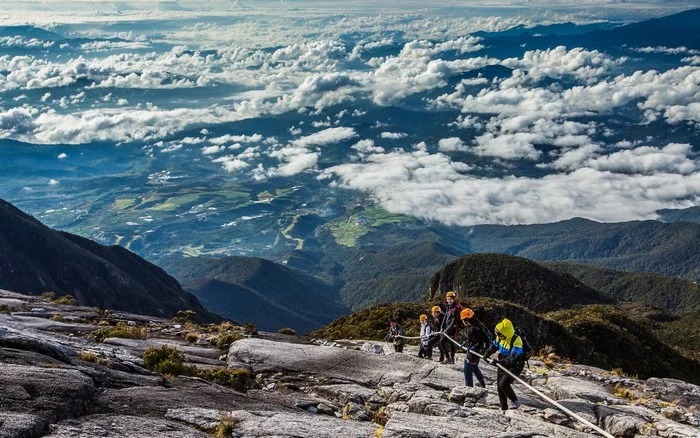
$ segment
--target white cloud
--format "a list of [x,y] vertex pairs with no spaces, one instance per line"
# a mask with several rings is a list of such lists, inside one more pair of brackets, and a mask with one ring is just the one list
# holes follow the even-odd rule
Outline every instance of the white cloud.
[[607,155],[587,160],[584,164],[588,167],[599,170],[620,173],[650,175],[660,173],[675,173],[685,175],[693,174],[697,169],[696,163],[688,157],[692,149],[691,144],[677,144],[673,143],[661,148],[646,146],[624,150]]
[[333,128],[329,128],[291,141],[293,145],[302,147],[319,146],[336,143],[342,141],[351,139],[357,136],[357,134],[353,128],[343,127],[335,127]]
[[208,141],[215,145],[223,145],[233,143],[254,143],[261,142],[264,137],[260,134],[256,133],[252,135],[239,135],[227,134],[223,136],[213,138]]
[[8,36],[0,37],[0,45],[4,48],[48,48],[52,47],[56,43],[53,41],[46,41],[40,40],[36,38],[26,38],[19,35],[14,36]]
[[444,138],[439,140],[438,145],[438,150],[441,152],[466,151],[468,148],[460,138],[456,137],[449,138]]
[[218,153],[224,151],[226,148],[222,146],[214,145],[210,145],[212,146],[206,146],[202,148],[202,154],[205,155],[209,155]]
[[376,153],[381,153],[385,151],[383,147],[376,146],[373,140],[369,139],[365,139],[359,141],[351,147],[361,153],[367,154]]
[[379,136],[383,139],[401,139],[407,137],[407,134],[402,132],[382,132]]
[[584,80],[592,80],[607,73],[612,69],[626,61],[625,57],[615,59],[597,50],[590,51],[582,48],[574,48],[570,50],[563,46],[559,46],[553,49],[537,50],[525,52],[522,58],[511,58],[503,61],[502,65],[511,68],[526,69],[528,78],[539,79],[545,77],[560,78],[566,75],[571,75]]
[[495,135],[491,133],[484,134],[476,138],[477,146],[473,147],[473,152],[479,155],[506,159],[511,160],[518,159],[537,160],[542,153],[536,149],[535,144],[539,138],[537,134],[520,132],[512,134]]
[[[686,175],[675,173],[630,174],[586,168],[582,168],[569,173],[554,174],[539,178],[512,177],[502,178],[478,178],[465,173],[463,164],[454,162],[442,154],[429,154],[422,151],[398,152],[370,155],[362,163],[344,164],[326,169],[321,177],[335,181],[341,186],[368,192],[387,210],[445,223],[466,226],[485,223],[515,224],[548,222],[578,217],[583,217],[603,221],[621,221],[655,217],[657,209],[668,207],[686,207],[694,204],[689,199],[700,197],[700,174],[694,172]],[[681,146],[671,146],[671,151],[680,152]]]
[[90,52],[94,51],[97,52],[115,50],[142,49],[146,49],[150,47],[150,45],[141,41],[95,41],[81,44],[80,48],[86,52]]
[[249,164],[242,160],[230,155],[226,155],[228,156],[223,156],[213,160],[213,162],[217,163],[221,163],[223,168],[228,172],[234,172],[240,170],[249,166]]
[[635,48],[631,48],[632,51],[643,53],[652,53],[675,54],[673,55],[682,54],[687,54],[696,55],[700,54],[700,50],[689,49],[685,46],[675,47],[670,47],[660,46],[652,47],[648,46],[648,47]]

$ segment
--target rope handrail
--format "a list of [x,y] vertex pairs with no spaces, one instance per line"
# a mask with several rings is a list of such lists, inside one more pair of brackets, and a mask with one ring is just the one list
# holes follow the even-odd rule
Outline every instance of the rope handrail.
[[[412,340],[416,340],[421,339],[423,338],[419,336],[411,337],[403,335],[395,335],[395,337]],[[442,332],[431,332],[431,334],[427,335],[427,337],[431,337],[436,335],[440,335],[444,333]]]

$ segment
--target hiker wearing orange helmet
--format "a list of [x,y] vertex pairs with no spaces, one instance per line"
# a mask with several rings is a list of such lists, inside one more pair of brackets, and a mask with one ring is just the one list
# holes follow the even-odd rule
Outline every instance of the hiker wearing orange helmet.
[[[436,305],[431,308],[431,312],[433,319],[433,323],[432,327],[439,331],[442,325],[444,318],[444,314],[441,307]],[[442,342],[442,337],[434,333],[430,338],[429,345],[430,349],[437,345],[440,353],[439,363],[444,362],[445,358],[444,350]]]
[[480,357],[470,352],[474,351],[481,354],[487,349],[490,343],[490,337],[486,328],[477,318],[474,311],[470,308],[464,308],[459,315],[463,325],[466,327],[466,339],[460,346],[467,351],[464,361],[464,368],[465,386],[473,387],[473,377],[476,376],[479,386],[485,387],[485,380],[479,366]]
[[[453,290],[446,293],[447,309],[441,328],[441,332],[453,339],[457,339],[459,336],[459,317],[462,310],[462,307],[457,300],[456,294]],[[454,364],[454,359],[456,350],[456,346],[446,336],[442,336],[442,344],[445,351],[446,363],[450,364]]]
[[418,358],[426,358],[430,360],[432,359],[432,352],[433,348],[430,344],[430,337],[432,333],[432,329],[428,322],[428,318],[426,314],[422,314],[419,318],[420,325],[420,346],[418,354]]

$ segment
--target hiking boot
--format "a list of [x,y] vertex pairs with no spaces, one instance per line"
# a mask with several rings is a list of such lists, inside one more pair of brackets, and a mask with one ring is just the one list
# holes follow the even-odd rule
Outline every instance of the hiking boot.
[[480,382],[476,384],[478,385],[477,386],[482,388],[486,388],[486,386],[484,382]]
[[510,409],[517,409],[521,406],[521,402],[518,400],[514,401],[512,401],[510,405]]
[[440,358],[439,361],[439,363],[444,363],[445,361],[445,359],[444,358]]

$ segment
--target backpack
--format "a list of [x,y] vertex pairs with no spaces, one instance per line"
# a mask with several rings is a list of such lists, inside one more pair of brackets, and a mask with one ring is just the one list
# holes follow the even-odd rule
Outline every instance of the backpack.
[[483,323],[479,322],[478,326],[480,333],[481,342],[480,351],[486,351],[491,345],[493,340],[491,336],[491,333]]
[[512,339],[515,339],[516,336],[521,338],[523,346],[523,361],[527,362],[531,358],[533,354],[533,349],[527,338],[527,335],[524,329],[517,327],[515,330],[515,334]]

